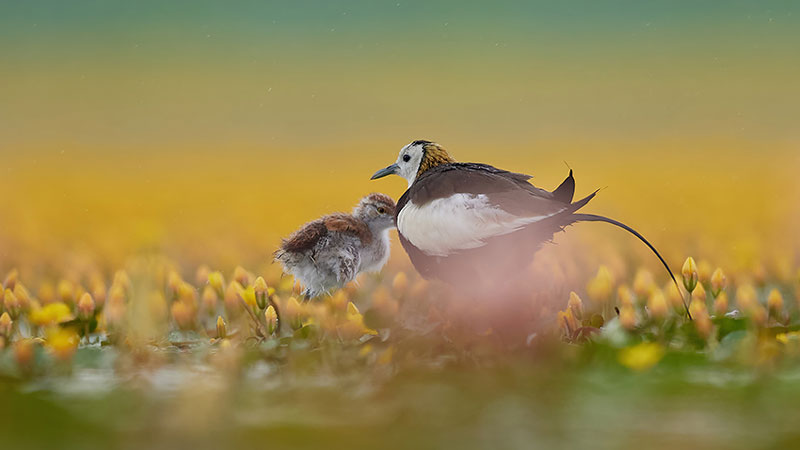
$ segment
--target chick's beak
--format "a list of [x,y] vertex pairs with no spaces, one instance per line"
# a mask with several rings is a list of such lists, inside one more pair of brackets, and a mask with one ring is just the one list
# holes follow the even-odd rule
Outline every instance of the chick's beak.
[[397,164],[393,164],[376,172],[370,179],[372,180],[384,177],[393,174],[397,174],[399,170],[399,166]]

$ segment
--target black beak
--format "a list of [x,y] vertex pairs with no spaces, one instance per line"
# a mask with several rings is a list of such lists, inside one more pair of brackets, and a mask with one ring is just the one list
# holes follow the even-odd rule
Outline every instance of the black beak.
[[398,164],[393,164],[389,166],[376,172],[370,179],[372,180],[384,177],[388,175],[395,174],[398,172],[399,168]]

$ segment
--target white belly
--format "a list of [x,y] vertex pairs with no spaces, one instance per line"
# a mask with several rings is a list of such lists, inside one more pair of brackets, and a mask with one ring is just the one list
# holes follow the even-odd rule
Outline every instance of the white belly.
[[516,216],[489,203],[488,198],[482,194],[455,194],[449,197],[436,199],[421,206],[416,205],[410,201],[399,211],[397,224],[398,230],[408,241],[427,255],[436,256],[446,256],[456,251],[477,248],[484,245],[489,238],[514,232],[527,225],[551,216],[558,212],[552,214],[524,217]]

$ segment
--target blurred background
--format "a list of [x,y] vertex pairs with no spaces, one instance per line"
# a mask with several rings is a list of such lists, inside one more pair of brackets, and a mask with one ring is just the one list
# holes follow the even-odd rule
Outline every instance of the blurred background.
[[[0,1],[0,275],[3,281],[0,338],[0,443],[14,448],[143,448],[318,447],[332,443],[349,448],[642,448],[783,448],[796,446],[800,384],[800,121],[800,3],[788,0],[668,1],[268,1],[44,0],[20,2]],[[552,190],[574,168],[578,198],[603,187],[585,211],[619,219],[644,233],[661,251],[677,273],[687,255],[697,259],[694,322],[682,322],[681,296],[669,284],[657,261],[636,239],[608,226],[580,223],[537,254],[529,304],[515,305],[450,298],[415,275],[397,242],[388,269],[319,302],[295,303],[291,283],[270,260],[280,237],[324,213],[350,210],[363,195],[376,190],[398,198],[407,186],[398,176],[370,182],[371,173],[395,161],[401,147],[417,138],[438,141],[456,158],[532,174],[535,185]],[[239,305],[263,275],[292,325],[262,340]],[[515,316],[526,335],[509,345],[486,318],[496,311]],[[599,333],[592,344],[573,330]]]
[[[687,252],[742,267],[769,260],[793,261],[798,247],[800,143],[800,54],[800,7],[792,2],[590,1],[562,2],[496,1],[490,5],[463,1],[417,2],[399,1],[273,2],[45,1],[0,4],[0,269],[60,263],[78,253],[113,265],[142,250],[165,252],[180,262],[206,262],[219,267],[267,262],[280,236],[322,213],[350,209],[365,192],[382,191],[398,199],[406,185],[400,178],[369,182],[371,173],[395,160],[399,148],[415,139],[437,140],[458,160],[483,162],[534,175],[533,183],[552,190],[573,167],[579,195],[605,187],[586,210],[620,219],[639,229],[662,249],[672,264],[679,264]],[[639,251],[640,244],[614,230],[582,224],[558,241],[612,242],[617,252]]]

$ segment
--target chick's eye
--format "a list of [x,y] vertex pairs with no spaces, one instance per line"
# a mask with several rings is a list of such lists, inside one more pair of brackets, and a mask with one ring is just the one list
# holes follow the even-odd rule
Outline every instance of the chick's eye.
[[402,158],[404,162],[408,162],[410,159],[410,155],[406,154],[402,156]]
[[386,210],[384,209],[386,208],[380,207],[379,206],[377,210],[379,214],[385,214]]

